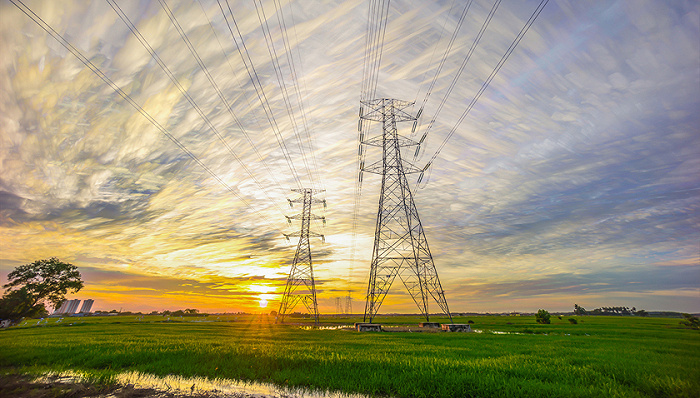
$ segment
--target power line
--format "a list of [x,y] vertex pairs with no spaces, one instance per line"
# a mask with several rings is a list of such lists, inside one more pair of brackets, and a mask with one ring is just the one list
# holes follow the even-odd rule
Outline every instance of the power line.
[[[472,55],[479,43],[495,13],[502,0],[496,0],[494,3],[481,28],[474,40],[467,54],[451,83],[445,95],[440,103],[427,128],[419,141],[419,145],[423,143],[428,135],[447,100],[455,86]],[[471,2],[470,2],[465,9],[463,16],[465,15]],[[419,153],[416,150],[416,155]]]
[[388,15],[390,0],[385,1],[385,7],[380,7],[380,23],[376,30],[377,40],[376,46],[379,51],[375,50],[372,62],[373,65],[371,69],[373,72],[370,76],[367,89],[367,96],[365,100],[370,99],[375,97],[382,55],[383,55],[383,46],[385,37]]
[[361,94],[361,102],[374,97],[376,93],[376,88],[383,49],[384,38],[386,30],[390,0],[373,0],[370,5],[368,12],[368,20],[366,45],[363,72],[363,78]]
[[254,67],[241,33],[229,3],[225,0],[231,18],[241,41],[241,45],[239,45],[230,22],[220,0],[216,0],[218,4],[238,52],[241,57],[253,85],[262,107],[274,133],[289,169],[299,189],[301,189],[302,185],[295,167],[278,126],[259,78],[257,72]]
[[[265,39],[273,68],[279,85],[281,89],[282,97],[284,103],[292,126],[292,130],[298,142],[301,156],[312,186],[314,185],[314,179],[309,166],[307,157],[299,131],[293,105],[290,100],[286,84],[282,75],[282,70],[269,26],[267,20],[262,2],[253,0],[262,32]],[[258,2],[260,3],[258,7]]]
[[[210,129],[224,145],[227,150],[241,166],[271,203],[276,206],[280,213],[284,214],[273,199],[269,195],[264,187],[258,180],[242,159],[235,153],[233,149],[204,112],[189,94],[170,70],[154,49],[150,45],[137,28],[114,0],[107,0],[107,1],[120,18],[166,74],[171,81],[200,116]],[[205,73],[208,75],[208,69]],[[202,64],[199,65],[207,68]]]
[[[449,17],[456,2],[456,0],[453,0],[451,4],[450,8],[445,16],[445,20],[442,26],[438,40],[433,47],[433,51],[427,65],[431,65],[438,48],[438,45],[442,40]],[[418,90],[416,94],[416,101],[417,101],[421,90],[425,82],[425,78],[428,72],[428,68],[427,67],[421,79],[421,83]],[[455,30],[459,30],[459,24],[457,29]]]
[[[233,76],[236,77],[238,73],[231,63],[230,58],[224,47],[210,18],[202,4],[202,0],[197,0],[208,23],[214,36],[231,71]],[[238,87],[246,101],[251,110],[253,106],[249,98],[247,93],[241,85],[240,81],[236,80]],[[251,112],[251,115],[261,132],[263,129],[258,118],[255,114],[255,112]],[[274,180],[276,185],[280,185],[275,178]]]
[[[418,117],[420,116],[433,90],[437,80],[448,57],[458,33],[474,0],[470,0],[465,6],[461,14],[456,27],[449,41],[442,58],[435,73],[418,112]],[[415,132],[415,127],[412,133],[412,137]],[[457,76],[462,72],[460,71]],[[437,50],[437,45],[435,47]]]
[[[313,170],[316,174],[316,177],[319,181],[321,188],[323,188],[322,180],[315,154],[311,131],[309,127],[304,104],[304,98],[301,94],[299,86],[299,81],[291,43],[288,37],[287,30],[287,26],[281,4],[279,0],[274,0],[277,12],[276,14],[282,37],[288,64],[292,74],[293,86],[297,98],[302,120],[302,124],[308,140],[308,147],[313,165]],[[299,58],[300,68],[302,68],[302,64],[301,55],[297,47],[297,53]],[[303,69],[302,71],[302,79],[303,77]]]
[[[446,137],[423,169],[424,173],[429,168],[438,156],[449,140],[454,134],[456,130],[469,113],[493,79],[500,70],[532,25],[549,1],[550,0],[541,0],[541,1],[528,20],[515,38],[491,73],[483,83],[479,90],[458,120],[454,127],[449,132]],[[423,174],[420,175],[419,182],[420,180]]]
[[[169,7],[164,0],[159,1],[163,9],[178,32],[207,78],[221,100],[224,104],[227,110],[246,139],[253,149],[259,160],[265,168],[272,180],[276,185],[280,185],[271,169],[244,127],[233,111],[232,107],[229,103],[205,64],[194,47],[186,33]],[[265,191],[264,187],[258,184],[261,189],[280,212],[284,214],[275,201],[270,198]]]
[[[300,48],[300,44],[296,30],[296,23],[294,17],[293,7],[290,6],[289,8],[292,25],[292,29],[294,33],[296,51],[299,62],[299,66],[302,86],[304,93],[304,97],[298,94],[300,99],[300,104],[304,107],[303,99],[305,97],[308,97],[308,93]],[[317,176],[319,180],[320,187],[325,191],[325,185],[323,177],[323,173],[320,172],[315,151],[316,146],[315,141],[315,132],[312,126],[310,127],[306,126],[306,121],[305,112],[302,112],[309,142],[309,145],[314,169],[317,173]],[[277,2],[282,22],[284,23],[284,16],[282,12],[281,4],[278,0],[274,0]],[[298,81],[296,75],[296,68],[294,68],[295,79],[296,83],[295,87],[298,87]],[[325,223],[322,223],[321,229],[325,235]],[[325,207],[322,208],[322,213],[325,218]],[[284,24],[284,32],[287,32],[286,24]],[[292,62],[293,60],[293,52],[292,54]]]
[[269,222],[268,218],[255,209],[237,192],[225,182],[186,147],[137,103],[125,92],[110,79],[104,73],[61,35],[57,32],[20,0],[10,0],[10,2],[26,15],[70,52],[134,108],[162,133],[174,143],[186,154],[207,172],[225,188],[240,200],[245,206],[249,207],[264,219]]
[[[368,7],[365,47],[363,63],[363,76],[361,86],[360,99],[361,103],[375,95],[382,50],[384,41],[384,33],[386,29],[390,0],[385,1],[385,7],[380,0],[373,0]],[[364,131],[369,128],[370,120],[362,118],[363,108],[361,104],[358,125],[358,173],[355,182],[352,225],[351,266],[354,264],[357,241],[357,222],[361,200],[364,162],[366,153],[362,145],[364,138]]]

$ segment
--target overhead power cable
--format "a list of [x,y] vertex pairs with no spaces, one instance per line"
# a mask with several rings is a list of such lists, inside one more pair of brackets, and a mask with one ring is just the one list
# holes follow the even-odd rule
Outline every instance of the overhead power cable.
[[472,109],[483,93],[500,70],[542,11],[550,0],[541,0],[541,1],[530,17],[511,44],[503,55],[498,63],[491,73],[483,83],[481,87],[454,126],[449,132],[434,154],[423,169],[424,173],[433,163],[457,129]]
[[70,52],[134,108],[155,127],[176,145],[182,151],[208,173],[228,191],[238,198],[245,206],[249,207],[262,218],[269,222],[269,218],[265,216],[255,209],[237,192],[207,166],[193,153],[188,149],[175,137],[128,95],[77,49],[20,0],[10,0],[10,2],[26,15]]
[[[465,6],[461,14],[456,27],[449,41],[442,58],[435,73],[420,107],[418,114],[421,114],[430,96],[445,63],[451,51],[452,47],[471,6],[474,0],[469,0]],[[461,70],[457,75],[461,74]],[[415,133],[415,129],[411,134]]]
[[[445,16],[445,20],[443,23],[438,40],[433,46],[433,51],[429,60],[427,64],[428,66],[432,65],[432,61],[436,53],[437,53],[438,45],[442,40],[444,33],[446,29],[446,25],[450,18],[449,17],[455,5],[456,0],[452,0],[450,8]],[[428,73],[428,67],[421,78],[421,83],[416,94],[416,98],[415,102],[417,102],[419,97],[420,92],[422,89],[425,82],[425,79]],[[455,31],[459,30],[459,24],[458,26]],[[437,76],[437,73],[434,75]]]
[[[302,111],[302,115],[314,170],[317,174],[317,176],[321,190],[325,190],[325,185],[322,173],[317,161],[315,138],[315,132],[312,125],[307,124],[306,113],[304,109],[304,97],[308,98],[308,91],[306,85],[305,74],[303,66],[304,65],[301,54],[299,41],[296,29],[296,24],[292,6],[289,7],[289,11],[295,43],[293,47],[287,36],[287,28],[280,0],[275,0],[276,5],[279,12],[278,17],[278,23],[281,19],[281,28],[284,35],[287,39],[289,53],[291,56],[291,64],[293,72],[294,86],[296,89]],[[296,49],[300,73],[298,74],[295,65],[293,48],[297,48]],[[325,235],[326,224],[321,222],[322,235]],[[321,211],[323,219],[325,219],[326,206],[323,206]],[[301,85],[304,95],[302,96],[299,90],[299,80],[301,80]],[[319,224],[319,219],[314,221]]]
[[[290,13],[292,17],[292,24],[296,41],[297,54],[299,59],[299,67],[301,74],[297,74],[297,69],[294,58],[293,48],[288,36],[288,30],[280,0],[274,0],[275,5],[277,10],[276,14],[282,37],[288,64],[292,74],[293,86],[297,97],[303,125],[307,138],[308,147],[313,165],[313,169],[319,182],[320,188],[325,190],[322,177],[315,154],[315,147],[313,139],[313,130],[309,125],[306,114],[304,102],[304,97],[301,93],[299,81],[299,75],[304,80],[303,63],[299,49],[298,37],[296,35],[296,27],[293,16],[292,8],[290,6]],[[304,81],[303,87],[306,95],[306,86]]]
[[[360,103],[371,99],[375,96],[379,73],[390,4],[390,0],[372,0],[368,8],[366,33],[363,64],[363,76],[361,84]],[[357,222],[362,193],[362,172],[366,152],[363,147],[364,135],[365,131],[369,130],[370,121],[362,118],[362,106],[361,104],[358,125],[358,171],[355,183],[352,224],[351,267],[354,263],[357,241]]]
[[[264,187],[245,163],[235,152],[230,145],[204,112],[194,100],[153,48],[152,48],[148,42],[133,23],[114,0],[107,0],[107,1],[120,18],[127,26],[137,39],[148,52],[165,73],[171,81],[200,116],[209,128],[214,133],[234,159],[237,161],[271,203],[284,215],[276,201],[271,198]],[[206,68],[202,63],[199,65]],[[204,74],[208,74],[208,69]]]
[[282,69],[272,35],[261,0],[253,0],[262,32],[265,39],[275,75],[281,90],[282,98],[290,120],[293,133],[298,143],[301,156],[312,186],[315,186],[312,170],[309,166],[308,160],[295,115],[294,107],[291,101],[287,85],[282,74]]
[[[223,0],[227,3],[228,15],[221,4],[222,0],[217,0],[220,9],[238,52],[241,57],[247,72],[275,136],[298,189],[303,188],[294,164],[277,123],[259,77],[255,69],[236,20],[234,16],[228,0]],[[233,23],[241,43],[240,46],[236,38],[229,17]]]
[[[465,58],[453,79],[429,124],[426,130],[419,141],[419,145],[424,142],[433,126],[446,102],[474,52],[494,15],[502,0],[496,0],[494,3],[481,28],[474,40]],[[465,16],[471,1],[470,0],[462,15]]]
[[[218,96],[246,139],[254,151],[259,161],[263,166],[276,186],[280,185],[275,175],[272,171],[250,136],[241,122],[235,114],[231,105],[211,74],[184,30],[170,8],[164,0],[159,0],[162,8],[178,32],[181,38],[186,45],[216,92]],[[277,203],[277,201],[273,200],[266,194],[268,198],[280,212],[282,212]],[[260,189],[264,192],[267,191],[263,186],[259,184]]]

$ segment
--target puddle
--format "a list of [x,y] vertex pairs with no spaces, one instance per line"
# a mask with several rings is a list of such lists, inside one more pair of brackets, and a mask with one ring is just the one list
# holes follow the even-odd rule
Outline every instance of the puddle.
[[[287,388],[267,383],[237,381],[239,380],[199,377],[184,377],[175,375],[159,376],[137,372],[126,372],[115,375],[114,379],[119,385],[132,387],[136,389],[151,389],[177,396],[189,396],[193,394],[198,394],[213,398],[234,397],[265,398],[279,397],[288,398],[367,398],[367,396],[356,394],[348,394],[337,392],[311,390],[300,388]],[[59,372],[38,377],[35,381],[44,383],[48,382],[71,383],[81,382],[87,378],[84,374],[76,372]]]
[[334,325],[330,326],[302,326],[298,327],[301,329],[308,330],[340,330],[344,329],[353,330],[355,326],[351,325]]

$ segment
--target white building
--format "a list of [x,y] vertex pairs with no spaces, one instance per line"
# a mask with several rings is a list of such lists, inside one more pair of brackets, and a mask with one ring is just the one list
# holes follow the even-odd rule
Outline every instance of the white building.
[[90,313],[92,305],[94,304],[94,300],[92,299],[88,299],[83,301],[83,304],[80,310],[80,313]]
[[67,300],[63,302],[61,306],[54,311],[53,314],[60,314],[65,313],[68,307],[68,300]]
[[74,314],[77,310],[81,300],[77,299],[72,299],[74,300],[66,300],[57,311],[54,312],[54,314],[64,314],[69,315]]

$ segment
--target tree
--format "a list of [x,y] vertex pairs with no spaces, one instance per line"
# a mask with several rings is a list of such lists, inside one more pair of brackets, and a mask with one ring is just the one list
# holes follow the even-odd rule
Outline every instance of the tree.
[[0,301],[0,319],[9,319],[14,321],[26,317],[34,318],[35,317],[42,317],[48,315],[48,313],[43,303],[31,307],[31,298],[26,291],[20,290],[14,290],[6,293]]
[[582,307],[577,304],[575,304],[574,307],[574,313],[577,315],[586,315],[587,313],[587,311]]
[[3,286],[6,290],[0,302],[0,317],[16,321],[24,317],[39,316],[46,314],[46,304],[50,305],[54,308],[58,308],[65,300],[65,294],[78,292],[84,285],[77,267],[69,263],[62,262],[57,258],[53,257],[47,260],[38,260],[28,264],[17,267],[7,277],[8,283]]
[[535,314],[536,320],[536,322],[540,324],[550,324],[550,316],[549,312],[543,309],[539,309],[536,315]]

